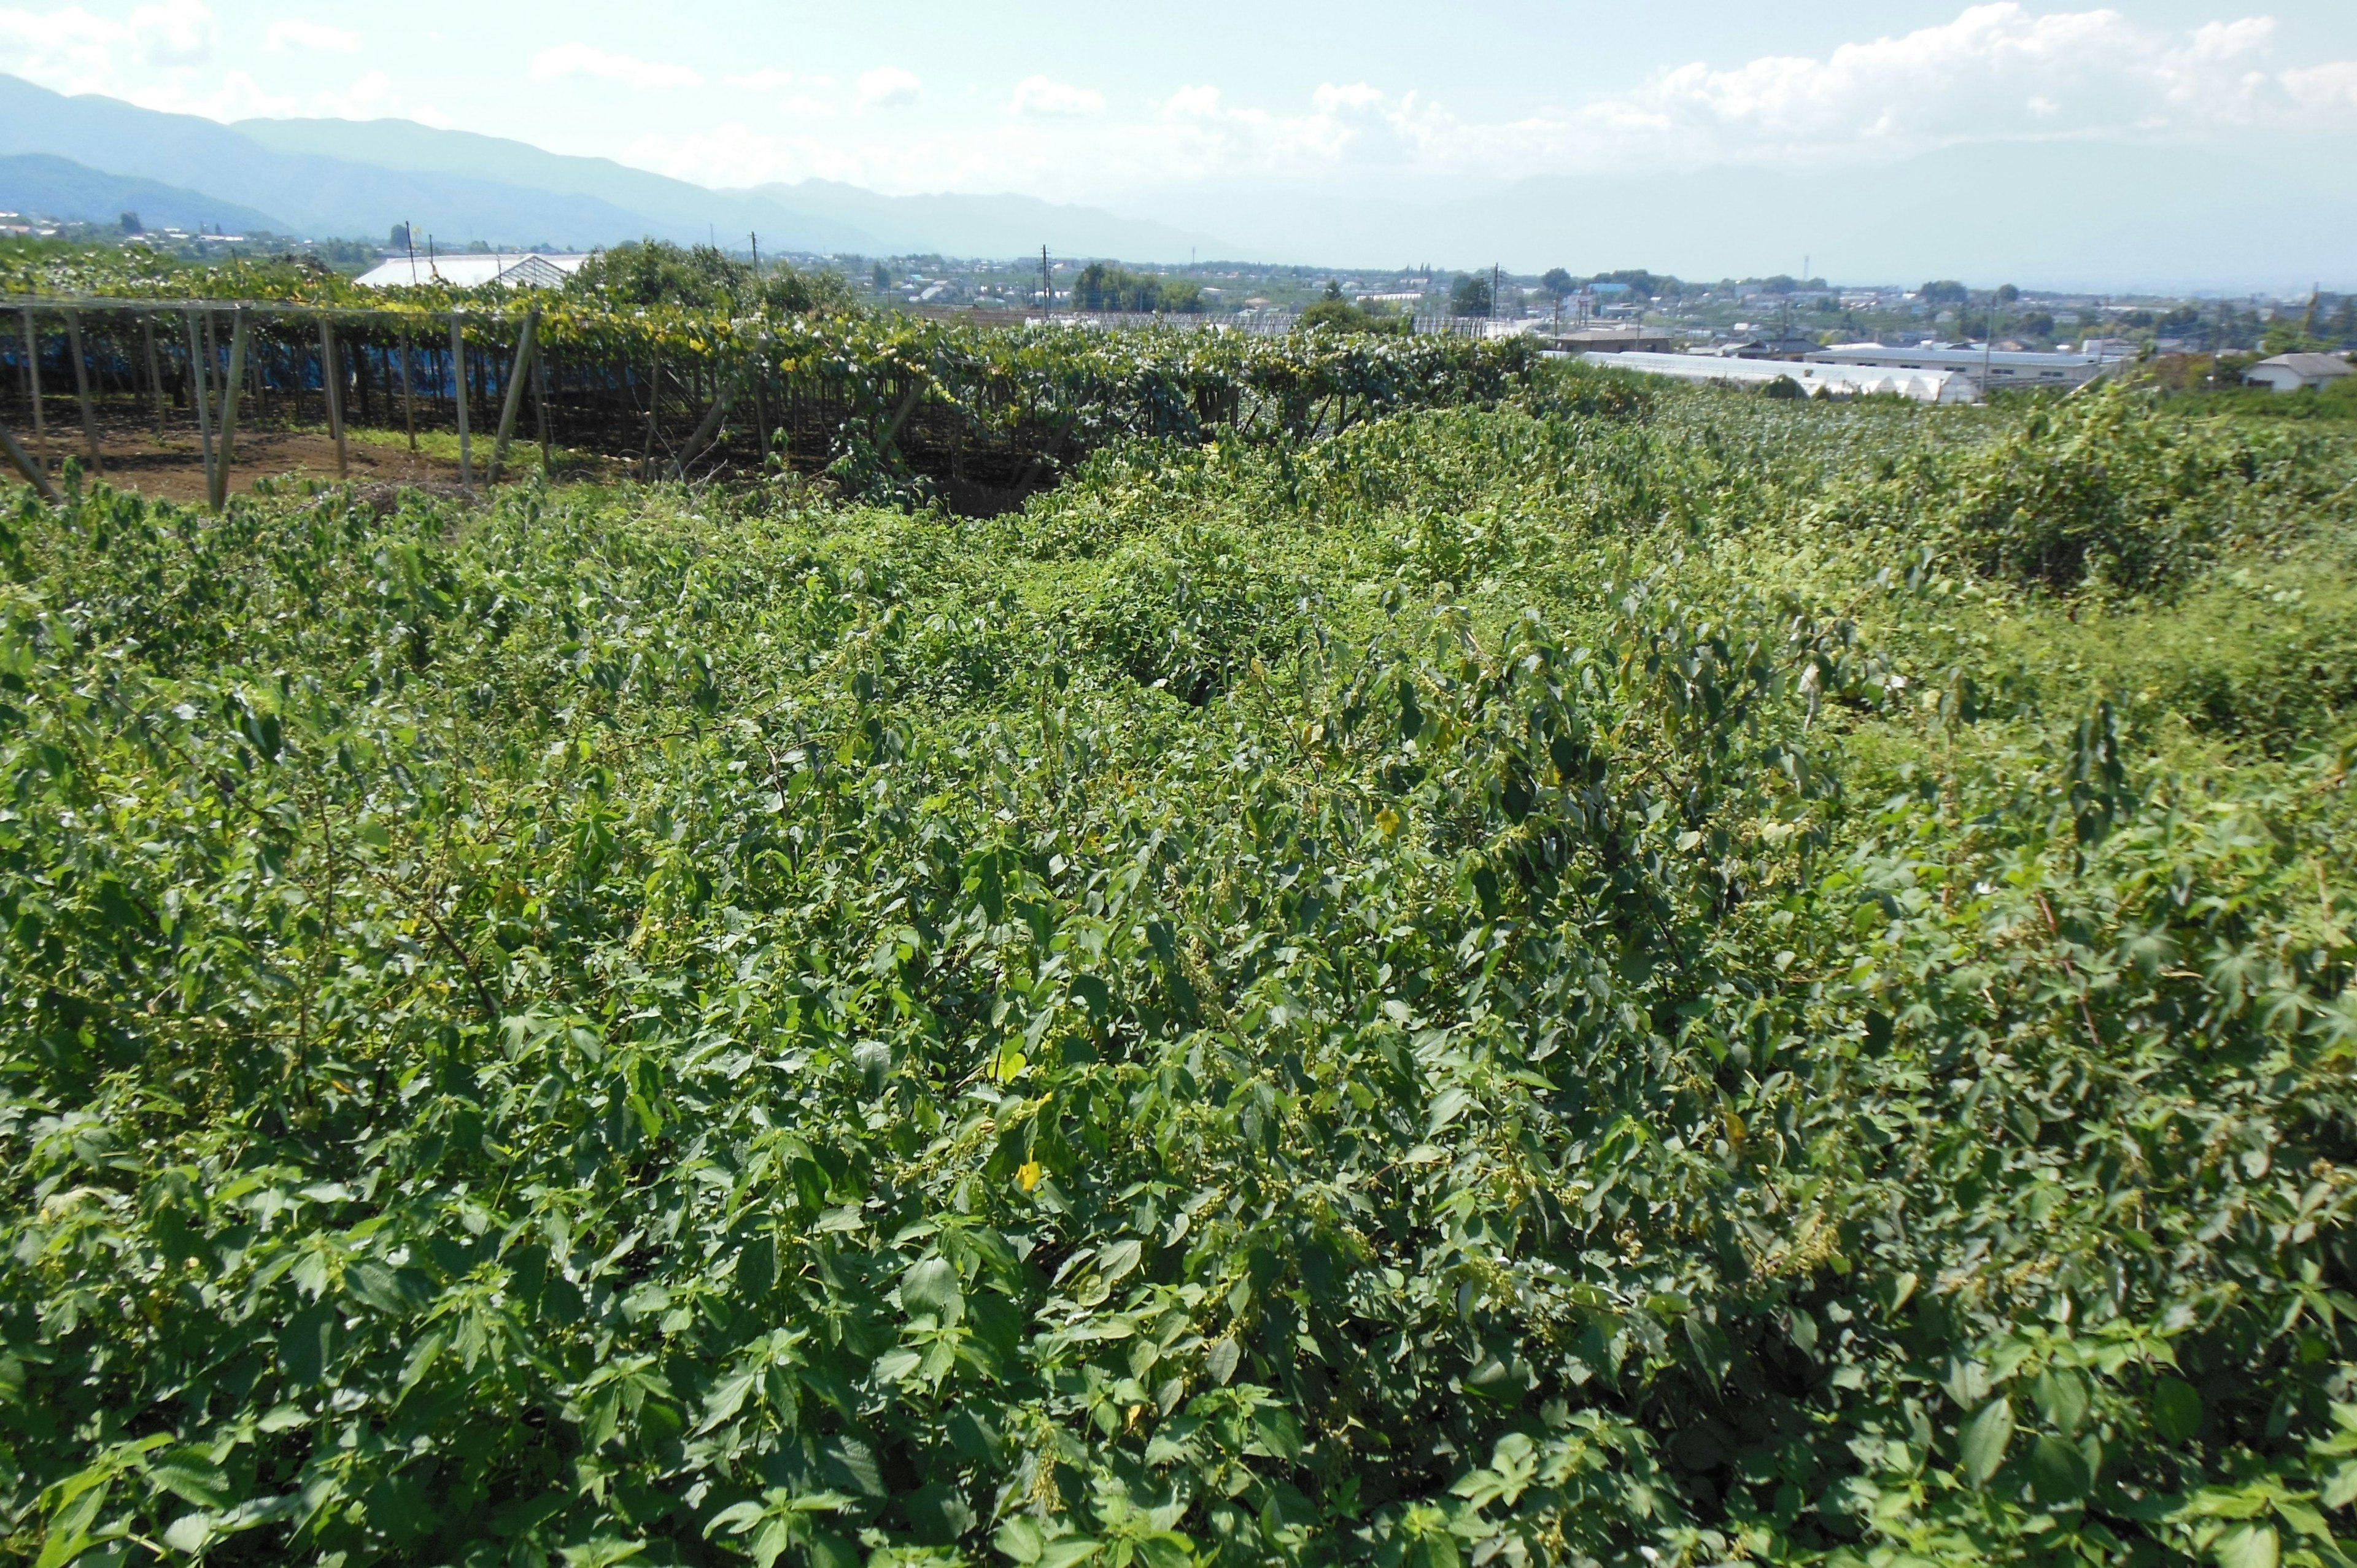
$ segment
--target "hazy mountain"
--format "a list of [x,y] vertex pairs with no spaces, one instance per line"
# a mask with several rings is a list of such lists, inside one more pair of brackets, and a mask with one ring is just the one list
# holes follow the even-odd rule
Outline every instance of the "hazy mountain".
[[1374,193],[1285,184],[1146,192],[1123,207],[1178,223],[1215,220],[1252,255],[1282,255],[1387,268],[1424,262],[1463,268],[1496,261],[1523,273],[1556,265],[1582,274],[1636,265],[1695,279],[1809,271],[1839,281],[1917,283],[1938,276],[2091,289],[2306,286],[2314,280],[2357,282],[2357,182],[2315,177],[2314,170],[2357,166],[2357,136],[2287,146],[2281,142],[2167,146],[2092,142],[1984,144],[1953,147],[1888,165],[1795,170],[1716,168],[1691,172],[1528,178],[1434,201],[1391,200]]
[[0,208],[66,220],[112,224],[124,212],[135,212],[146,226],[192,229],[214,224],[229,231],[289,231],[290,225],[265,213],[191,190],[149,179],[104,173],[61,157],[31,154],[0,156]]
[[292,155],[266,148],[238,132],[201,117],[156,113],[97,95],[66,96],[0,74],[0,154],[48,154],[111,173],[156,180],[274,214],[293,233],[380,237],[404,219],[451,243],[479,237],[516,244],[596,244],[638,237],[649,231],[644,217],[590,197],[544,191],[490,179],[397,170],[328,156]]
[[1220,242],[1149,220],[1118,218],[1099,209],[1011,195],[884,196],[848,185],[819,179],[717,190],[597,158],[553,154],[525,143],[392,120],[361,121],[292,119],[239,121],[231,128],[267,147],[288,154],[319,154],[404,171],[489,177],[537,189],[588,196],[646,216],[665,237],[692,241],[714,235],[733,248],[756,232],[766,249],[871,254],[937,252],[963,256],[1019,256],[1045,245],[1059,252],[1169,261]]
[[813,179],[755,187],[753,191],[795,209],[855,225],[877,236],[888,252],[1005,258],[1036,254],[1042,245],[1063,256],[1116,257],[1132,261],[1173,263],[1194,253],[1217,253],[1232,242],[1146,218],[1122,218],[1097,209],[1058,204],[1026,196],[940,194],[891,198],[844,183]]
[[[766,250],[872,253],[891,247],[856,225],[810,214],[748,192],[716,190],[602,159],[557,155],[519,141],[430,127],[404,120],[260,119],[236,122],[231,129],[264,147],[292,156],[323,156],[410,174],[498,180],[505,185],[598,201],[631,215],[637,226],[626,234],[597,234],[598,242],[651,234],[685,243],[715,238],[733,248],[743,247],[748,234],[759,233]],[[463,238],[520,237],[468,234]]]

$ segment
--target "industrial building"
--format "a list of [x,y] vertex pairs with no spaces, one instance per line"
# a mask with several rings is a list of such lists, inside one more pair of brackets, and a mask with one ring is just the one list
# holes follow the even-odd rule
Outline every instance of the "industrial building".
[[1579,356],[1583,363],[1673,377],[1687,381],[1760,389],[1778,381],[1789,381],[1809,396],[1850,397],[1877,394],[1896,395],[1928,403],[1961,403],[1977,401],[1976,381],[1945,369],[1857,367],[1728,358],[1712,355],[1633,352],[1586,352]]
[[1833,345],[1808,354],[1810,362],[1900,371],[1946,371],[1964,376],[1978,392],[1985,374],[1994,390],[2033,388],[2070,391],[2088,383],[2125,364],[2124,357],[2108,354],[2090,344],[2092,351],[2077,353],[1995,349],[1971,343],[1931,343],[1893,347],[1869,342]]

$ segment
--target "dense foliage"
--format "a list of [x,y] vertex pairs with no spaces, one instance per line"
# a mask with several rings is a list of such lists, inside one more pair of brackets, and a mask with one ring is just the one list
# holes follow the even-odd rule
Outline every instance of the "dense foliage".
[[[39,1563],[1082,1564],[1840,1562],[2337,1563],[2357,1482],[2352,1093],[2355,457],[2320,436],[2161,422],[2117,393],[2022,415],[1674,393],[1640,401],[1585,377],[1514,403],[1377,418],[1318,444],[1123,444],[1020,513],[987,521],[704,491],[512,491],[484,510],[333,491],[240,501],[218,520],[98,490],[53,513],[18,503],[0,541],[0,1551]],[[2083,573],[2008,542],[2062,497]]]
[[592,256],[567,282],[565,292],[615,309],[662,305],[731,315],[839,313],[850,310],[854,299],[848,284],[836,271],[807,271],[775,260],[758,269],[710,245],[683,247],[666,242],[650,240],[611,247]]
[[1116,263],[1092,262],[1076,275],[1070,294],[1072,308],[1090,311],[1196,313],[1203,308],[1200,285],[1189,280],[1134,272]]

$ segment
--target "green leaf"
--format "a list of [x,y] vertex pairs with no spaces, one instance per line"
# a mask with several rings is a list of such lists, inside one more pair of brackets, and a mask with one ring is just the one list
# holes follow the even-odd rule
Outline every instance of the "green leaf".
[[2253,1523],[2234,1527],[2221,1537],[2213,1550],[2221,1568],[2276,1568],[2279,1561],[2279,1542],[2277,1533],[2271,1525]]
[[912,1314],[931,1313],[945,1324],[955,1323],[963,1317],[964,1300],[956,1269],[945,1260],[936,1256],[920,1260],[905,1273],[899,1288],[903,1307]]
[[2009,1399],[2001,1397],[1984,1406],[1966,1424],[1961,1435],[1961,1451],[1968,1480],[1976,1488],[1985,1487],[2002,1464],[2015,1428]]
[[2203,1419],[2203,1404],[2200,1394],[2190,1384],[2177,1378],[2164,1376],[2156,1381],[2153,1399],[2153,1413],[2156,1425],[2164,1437],[2172,1442],[2182,1443],[2191,1440],[2199,1432]]
[[2040,1436],[2032,1447],[2029,1461],[2031,1480],[2040,1505],[2056,1506],[2080,1501],[2093,1484],[2084,1455],[2070,1442],[2051,1434]]
[[229,1479],[225,1472],[210,1460],[208,1449],[193,1446],[184,1446],[169,1451],[149,1466],[146,1473],[154,1485],[199,1508],[218,1509],[227,1502],[229,1495]]
[[1096,1265],[1101,1277],[1108,1283],[1118,1282],[1136,1268],[1142,1257],[1142,1243],[1135,1238],[1124,1238],[1106,1246],[1099,1255]]

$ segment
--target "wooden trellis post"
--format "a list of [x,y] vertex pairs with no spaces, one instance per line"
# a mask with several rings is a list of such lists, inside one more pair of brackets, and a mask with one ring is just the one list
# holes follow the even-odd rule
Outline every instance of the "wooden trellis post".
[[463,312],[454,309],[451,317],[452,371],[454,402],[456,406],[460,461],[460,481],[462,490],[472,492],[472,478],[466,360],[462,325]]
[[143,347],[149,374],[151,396],[153,400],[157,444],[161,446],[166,438],[165,417],[165,396],[158,355],[155,338],[153,312],[145,312],[141,315]]
[[413,455],[417,449],[415,411],[412,363],[413,349],[411,334],[405,323],[401,335],[399,367],[405,423],[409,449]]
[[548,404],[548,379],[545,355],[536,348],[533,361],[533,391],[537,434],[542,455],[542,471],[544,478],[552,471],[552,456]]
[[496,485],[509,446],[535,346],[540,314],[536,309],[527,315],[521,332],[504,391],[501,413],[487,483]]
[[42,459],[46,462],[48,447],[39,368],[39,359],[34,311],[28,305],[22,310],[22,324],[26,352],[27,396],[31,406],[35,439]]
[[233,458],[234,434],[242,385],[248,370],[248,326],[246,313],[241,306],[232,311],[231,343],[221,411],[220,439],[212,487],[213,509],[218,511],[226,507],[229,474]]
[[200,343],[200,337],[195,313],[184,313],[189,363],[191,402],[199,431],[200,449],[209,501],[213,489],[214,455],[210,408],[210,367]]
[[319,322],[322,376],[328,420],[336,448],[339,478],[348,478],[348,454],[341,403],[341,384],[338,354],[330,318],[323,315]]
[[0,449],[4,449],[8,461],[19,471],[43,499],[52,504],[59,504],[59,498],[39,464],[26,451],[5,424],[0,424]]
[[85,436],[93,474],[103,472],[100,444],[95,424],[87,367],[85,363],[79,311],[70,310],[65,313],[80,417]]

